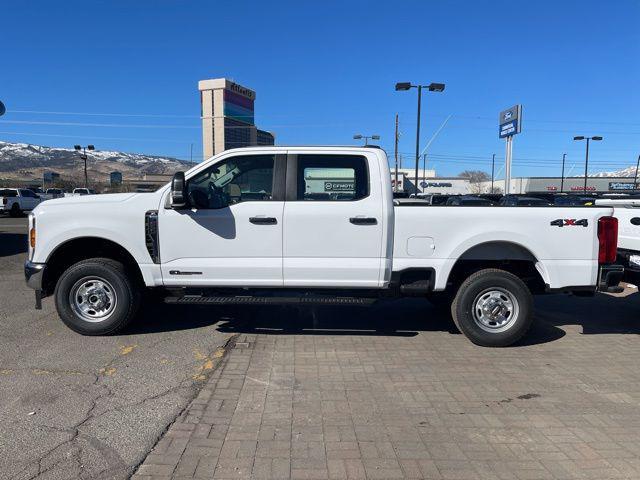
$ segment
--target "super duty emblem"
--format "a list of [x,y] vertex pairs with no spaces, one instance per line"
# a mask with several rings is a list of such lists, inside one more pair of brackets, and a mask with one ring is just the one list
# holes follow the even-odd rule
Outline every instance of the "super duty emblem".
[[550,222],[550,226],[566,227],[564,226],[577,226],[588,227],[588,219],[582,219],[578,220],[576,219],[557,219]]

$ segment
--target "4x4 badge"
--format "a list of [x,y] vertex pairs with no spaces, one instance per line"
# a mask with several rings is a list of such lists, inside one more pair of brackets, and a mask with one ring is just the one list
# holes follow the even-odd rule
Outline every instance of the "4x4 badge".
[[560,227],[569,226],[579,226],[588,227],[588,219],[582,219],[578,220],[576,219],[557,219],[550,222],[550,226],[556,226]]

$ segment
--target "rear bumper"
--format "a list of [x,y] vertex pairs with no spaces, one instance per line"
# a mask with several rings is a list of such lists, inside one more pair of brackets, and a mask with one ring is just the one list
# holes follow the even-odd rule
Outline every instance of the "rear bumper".
[[615,264],[616,265],[603,265],[600,267],[598,284],[598,291],[608,293],[619,293],[623,290],[619,285],[623,278],[625,270],[623,266]]

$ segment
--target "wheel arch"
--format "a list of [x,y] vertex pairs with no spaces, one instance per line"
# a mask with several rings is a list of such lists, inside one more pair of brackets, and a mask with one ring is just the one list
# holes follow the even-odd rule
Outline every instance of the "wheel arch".
[[495,268],[507,271],[517,275],[522,278],[532,291],[540,294],[548,283],[548,278],[543,265],[529,249],[522,245],[513,241],[497,240],[480,243],[469,248],[461,254],[453,264],[447,276],[446,284],[459,285],[464,279],[474,272],[486,268]]
[[92,236],[73,238],[62,243],[49,253],[46,262],[46,267],[43,279],[43,291],[44,295],[52,293],[58,280],[62,274],[69,266],[82,260],[93,258],[109,258],[121,262],[139,285],[144,285],[143,274],[135,258],[126,248],[114,241],[105,238]]

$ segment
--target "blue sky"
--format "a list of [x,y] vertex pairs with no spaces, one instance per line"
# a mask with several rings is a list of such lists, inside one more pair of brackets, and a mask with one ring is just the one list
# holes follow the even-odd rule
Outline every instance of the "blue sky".
[[612,170],[634,164],[640,151],[640,4],[637,0],[597,1],[442,1],[366,2],[342,1],[230,2],[165,0],[30,2],[0,0],[0,98],[9,110],[0,120],[0,139],[55,146],[94,143],[98,149],[112,149],[189,158],[192,143],[196,160],[202,156],[197,80],[225,76],[257,91],[256,123],[275,133],[279,144],[354,144],[353,133],[382,135],[381,143],[392,155],[394,114],[399,112],[402,135],[400,145],[406,167],[412,165],[415,145],[416,92],[394,92],[396,81],[446,82],[446,92],[423,97],[423,146],[448,116],[452,117],[429,149],[428,163],[442,175],[455,175],[465,169],[490,170],[490,155],[497,154],[499,171],[504,154],[504,142],[497,138],[497,112],[519,102],[524,105],[523,133],[514,139],[514,175],[559,175],[562,154],[567,152],[567,169],[577,176],[583,170],[584,143],[571,141],[574,135],[603,135],[604,141],[592,146],[589,171]]

